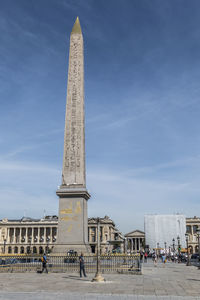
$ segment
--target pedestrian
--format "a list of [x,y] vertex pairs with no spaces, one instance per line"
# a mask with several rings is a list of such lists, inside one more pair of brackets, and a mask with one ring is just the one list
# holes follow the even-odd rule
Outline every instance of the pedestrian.
[[146,251],[144,255],[145,261],[146,263],[147,261],[147,259],[148,255]]
[[87,277],[85,272],[84,257],[82,252],[79,258],[80,266],[80,277],[82,277],[82,271],[85,278],[86,277]]
[[166,257],[164,253],[162,256],[163,267],[164,266],[165,266],[166,261]]
[[143,262],[143,251],[141,249],[140,254],[140,261]]
[[157,254],[155,252],[154,263],[155,268],[157,265]]
[[42,260],[42,272],[41,272],[42,274],[45,269],[46,273],[48,273],[47,264],[47,258],[45,252],[44,254],[41,260]]

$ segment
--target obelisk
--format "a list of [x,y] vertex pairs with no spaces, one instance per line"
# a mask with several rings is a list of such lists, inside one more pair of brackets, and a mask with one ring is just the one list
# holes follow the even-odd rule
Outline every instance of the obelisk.
[[90,196],[86,188],[85,152],[85,135],[84,112],[84,54],[83,37],[78,16],[71,32],[70,41],[69,61],[68,74],[67,99],[65,125],[64,144],[64,151],[62,177],[62,183],[56,193],[59,197],[59,211],[58,228],[57,243],[54,252],[65,253],[70,250],[87,253],[89,251],[88,236],[88,225],[87,202]]

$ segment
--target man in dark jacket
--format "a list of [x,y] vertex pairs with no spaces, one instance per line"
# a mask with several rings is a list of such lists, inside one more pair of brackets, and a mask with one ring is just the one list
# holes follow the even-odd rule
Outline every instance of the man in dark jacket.
[[82,271],[85,278],[86,277],[87,277],[85,272],[84,259],[83,254],[82,252],[79,258],[80,266],[80,277],[82,277]]

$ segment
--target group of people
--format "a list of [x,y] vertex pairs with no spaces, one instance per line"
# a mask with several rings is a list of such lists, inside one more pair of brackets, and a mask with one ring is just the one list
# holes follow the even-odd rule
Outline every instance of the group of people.
[[[144,262],[142,261],[147,262],[148,254],[149,253],[141,251],[140,254],[140,261],[142,262]],[[152,259],[154,263],[155,267],[156,266],[158,261],[159,255],[158,257],[157,253],[154,252],[152,255]],[[161,259],[164,265],[165,265],[166,261],[167,263],[167,258],[165,254],[164,253],[161,255]]]
[[[83,273],[84,277],[87,277],[85,270],[84,256],[82,252],[81,255],[79,257],[80,272],[80,276],[81,278]],[[42,269],[41,273],[43,273],[45,271],[47,274],[48,272],[47,265],[48,259],[47,261],[47,257],[45,253],[44,254],[41,260],[42,262]]]

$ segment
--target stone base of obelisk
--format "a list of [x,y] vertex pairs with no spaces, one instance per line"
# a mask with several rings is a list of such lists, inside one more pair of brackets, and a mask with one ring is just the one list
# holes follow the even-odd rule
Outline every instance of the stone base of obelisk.
[[53,251],[55,253],[66,254],[68,251],[73,250],[80,254],[81,252],[84,254],[90,254],[90,247],[88,243],[88,224],[87,205],[87,201],[90,197],[88,191],[84,188],[61,186],[56,193],[59,197],[59,215],[58,224],[57,241]]

